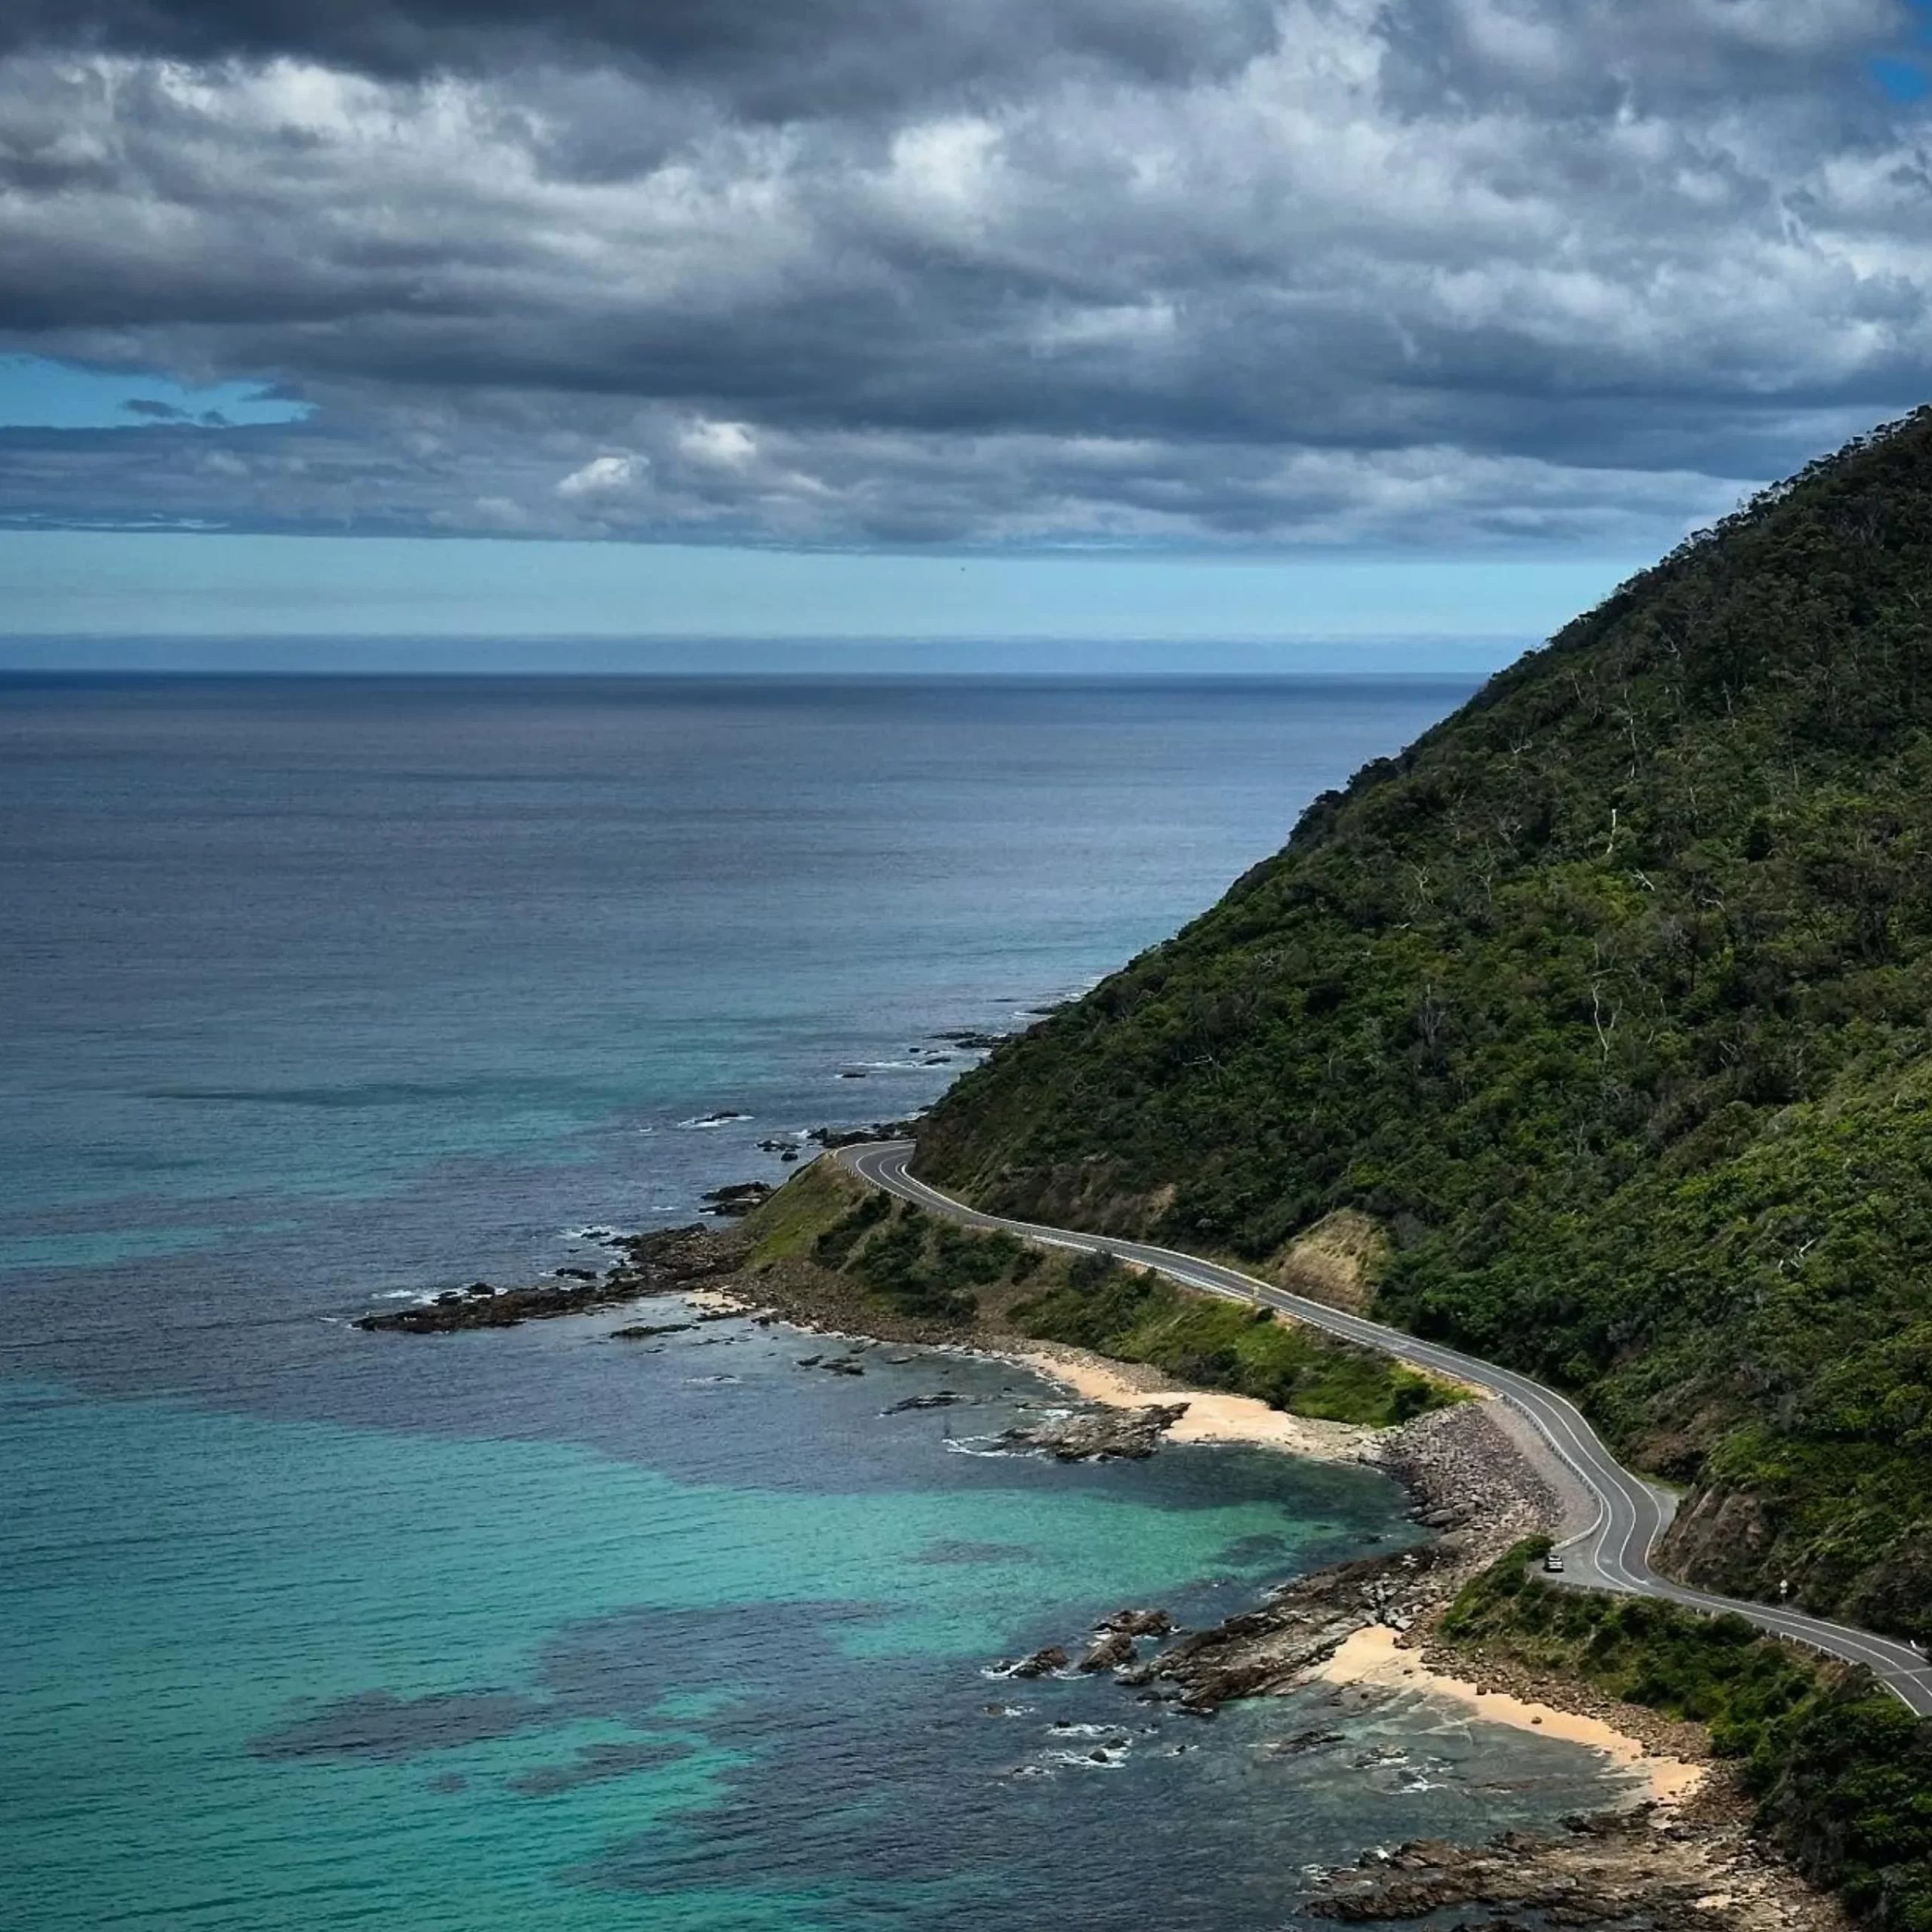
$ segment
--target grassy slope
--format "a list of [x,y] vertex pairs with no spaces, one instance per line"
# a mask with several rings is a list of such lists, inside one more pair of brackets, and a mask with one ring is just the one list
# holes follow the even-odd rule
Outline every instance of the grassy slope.
[[1615,1597],[1552,1586],[1525,1567],[1548,1546],[1540,1540],[1521,1546],[1466,1587],[1443,1621],[1442,1635],[1457,1646],[1545,1672],[1582,1678],[1625,1700],[1708,1724],[1718,1753],[1740,1760],[1746,1787],[1761,1800],[1761,1821],[1814,1881],[1836,1889],[1860,1915],[1903,1932],[1932,1932],[1932,1736],[1866,1675],[1833,1668],[1758,1634],[1740,1617],[1703,1618],[1657,1600]]
[[1192,1383],[1256,1396],[1295,1414],[1384,1426],[1458,1398],[1456,1392],[1374,1354],[1334,1343],[1314,1332],[1234,1305],[1184,1293],[1154,1276],[1095,1258],[1046,1253],[1002,1234],[968,1231],[867,1188],[828,1159],[804,1169],[746,1221],[752,1273],[804,1266],[835,1276],[866,1306],[937,1334],[1066,1341],[1129,1361],[1150,1364]]
[[1659,1472],[1699,1483],[1675,1543],[1689,1572],[1734,1590],[1792,1586],[1816,1609],[1932,1634],[1932,420],[1923,416],[1809,472],[1625,587],[1416,743],[1311,807],[1284,853],[1253,870],[1211,912],[969,1074],[924,1124],[921,1171],[988,1206],[1259,1258],[1337,1207],[1374,1215],[1395,1242],[1377,1312],[1571,1386],[1626,1450]]

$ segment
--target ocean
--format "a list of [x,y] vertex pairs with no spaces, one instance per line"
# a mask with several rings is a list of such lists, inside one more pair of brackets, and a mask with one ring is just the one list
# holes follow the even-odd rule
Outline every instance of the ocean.
[[[607,1340],[613,1316],[432,1339],[359,1332],[358,1314],[479,1278],[513,1281],[601,1257],[592,1231],[688,1222],[708,1186],[782,1174],[801,1133],[913,1112],[975,1057],[944,1035],[1011,1029],[1173,931],[1284,838],[1307,799],[1452,709],[1467,686],[1426,681],[77,679],[0,679],[0,1924],[28,1929],[644,1927],[652,1932],[989,1932],[1149,1923],[1232,1932],[1291,1924],[1304,1869],[1401,1837],[1538,1823],[1607,1798],[1611,1777],[1577,1748],[1399,1706],[1345,1713],[1320,1689],[1196,1721],[1105,1681],[1001,1679],[994,1666],[1134,1602],[1212,1619],[1288,1574],[1417,1534],[1382,1476],[1235,1449],[1169,1449],[1143,1465],[1066,1467],[988,1450],[1046,1386],[1001,1364],[918,1350],[874,1351],[863,1378],[813,1374],[795,1333],[718,1322],[645,1349]],[[958,1407],[886,1414],[944,1386]]]

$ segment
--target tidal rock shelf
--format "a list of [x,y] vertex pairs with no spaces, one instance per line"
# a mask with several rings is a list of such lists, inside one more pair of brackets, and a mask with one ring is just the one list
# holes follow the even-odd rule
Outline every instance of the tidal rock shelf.
[[354,1325],[367,1331],[438,1334],[512,1327],[528,1321],[583,1314],[620,1306],[643,1297],[713,1284],[734,1272],[742,1258],[742,1249],[712,1227],[696,1224],[626,1238],[622,1244],[625,1259],[599,1277],[580,1268],[558,1271],[559,1278],[536,1284],[505,1287],[481,1282],[443,1293],[426,1303],[361,1316]]

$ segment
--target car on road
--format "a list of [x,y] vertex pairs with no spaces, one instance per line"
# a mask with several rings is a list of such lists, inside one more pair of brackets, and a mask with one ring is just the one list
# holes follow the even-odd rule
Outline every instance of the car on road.
[[1560,1554],[1552,1551],[1546,1554],[1543,1558],[1543,1567],[1546,1572],[1554,1574],[1562,1574],[1564,1567],[1564,1559]]

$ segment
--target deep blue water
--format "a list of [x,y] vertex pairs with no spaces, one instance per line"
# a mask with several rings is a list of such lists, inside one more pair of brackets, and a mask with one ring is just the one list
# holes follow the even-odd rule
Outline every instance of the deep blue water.
[[[605,1341],[608,1318],[435,1340],[361,1334],[349,1319],[380,1300],[595,1257],[574,1229],[688,1220],[704,1186],[783,1168],[757,1141],[915,1109],[968,1063],[934,1035],[1016,1026],[1172,930],[1284,837],[1310,795],[1411,737],[1463,694],[1449,685],[0,680],[0,1457],[8,1505],[0,1520],[0,1922],[55,1932],[138,1922],[198,1927],[1101,1927],[1135,1916],[1228,1932],[1291,1919],[1297,1867],[1419,1830],[1538,1819],[1601,1792],[1594,1762],[1571,1748],[1395,1714],[1339,1721],[1315,1692],[1203,1726],[1159,1715],[1108,1683],[995,1684],[981,1669],[1134,1599],[1217,1615],[1283,1574],[1411,1532],[1380,1477],[1230,1451],[1171,1451],[1134,1468],[1072,1469],[960,1451],[1044,1390],[999,1365],[914,1353],[848,1380],[799,1369],[798,1337],[716,1324],[648,1351]],[[891,1399],[945,1384],[974,1406],[888,1417]],[[1286,1756],[1269,1746],[1318,1723],[1343,1743]]]

